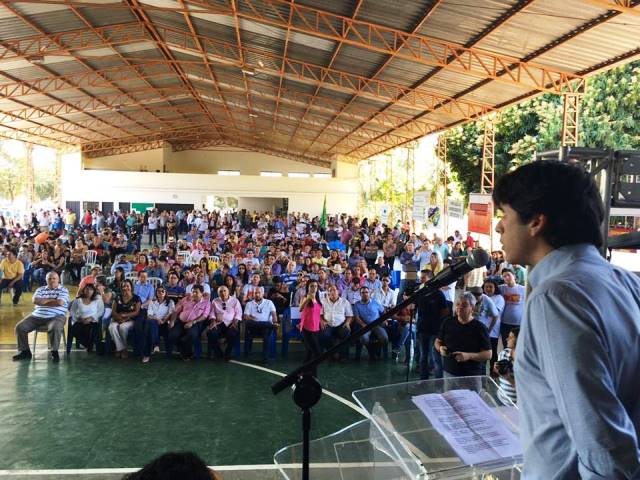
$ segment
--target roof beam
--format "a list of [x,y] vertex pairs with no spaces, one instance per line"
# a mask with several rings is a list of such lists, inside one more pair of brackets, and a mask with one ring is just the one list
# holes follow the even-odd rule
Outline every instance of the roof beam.
[[[217,95],[220,97],[224,105],[226,105],[226,101],[220,89],[217,77],[203,47],[201,42],[198,39],[197,34],[189,13],[185,11],[182,16],[185,20],[190,31],[194,37],[196,46],[200,53],[206,67],[206,71],[212,82]],[[225,113],[228,119],[233,123],[235,120],[225,107]],[[180,5],[184,8],[186,8],[183,0],[180,0]],[[188,78],[185,80],[189,81]]]
[[[39,107],[28,106],[24,108],[0,113],[0,125],[13,120],[33,121],[35,119],[52,116],[66,120],[60,116],[79,113],[91,116],[91,112],[102,111],[116,111],[127,104],[132,95],[140,95],[153,94],[154,96],[138,99],[138,102],[164,102],[167,95],[181,96],[187,98],[184,90],[181,86],[161,89],[155,89],[146,88],[138,90],[132,90],[126,93],[118,93],[101,96],[99,100],[90,96],[76,100],[62,101],[55,99],[59,102]],[[144,117],[144,110],[138,113]],[[112,127],[109,122],[103,122]],[[158,96],[158,92],[165,94]],[[97,121],[99,118],[94,117]]]
[[[78,9],[73,6],[69,6],[70,10],[89,28],[96,32],[94,27]],[[126,66],[131,67],[133,64],[116,49],[112,49],[122,63],[123,62]],[[87,69],[95,72],[96,70],[83,60],[76,58],[77,62],[78,61]],[[142,77],[138,77],[150,88],[154,88],[156,87],[146,79]],[[117,85],[110,81],[111,87],[123,93],[127,93]],[[145,111],[145,106],[135,103],[135,99],[130,99],[140,108]],[[99,36],[101,35],[98,32],[95,33]],[[103,41],[107,39],[101,37]]]
[[[152,38],[163,55],[167,60],[176,61],[174,56],[164,39],[158,32],[153,22],[151,22],[144,10],[137,0],[124,0],[132,12],[144,29]],[[217,129],[222,136],[223,134],[216,120],[207,109],[199,95],[186,77],[184,70],[177,64],[172,65],[179,79],[191,94],[195,102],[201,106],[202,110],[209,120],[212,126]],[[192,40],[197,40],[196,45],[202,52],[202,47],[199,43],[199,39],[192,33]]]
[[[54,76],[34,79],[27,82],[17,81],[0,85],[0,95],[9,96],[13,99],[29,94],[51,92],[74,88],[67,82],[72,82],[84,87],[108,87],[110,83],[101,77],[107,75],[112,81],[123,82],[137,79],[140,74],[148,79],[176,75],[170,67],[171,62],[162,60],[139,64],[129,67],[114,67],[96,71],[97,76],[92,72],[73,73],[65,76]],[[311,110],[333,116],[338,115],[340,119],[362,122],[379,112],[377,108],[364,106],[351,106],[347,109],[343,108],[345,104],[327,97],[318,97],[321,102],[312,102],[315,98],[311,94],[289,88],[280,88],[280,101],[284,104],[305,108],[309,105]],[[387,112],[370,120],[371,125],[389,129],[399,126],[413,117],[406,114]],[[271,82],[252,80],[252,96],[277,101],[277,91]],[[229,89],[245,92],[241,87],[219,81],[219,85],[225,96]],[[442,126],[428,121],[418,121],[418,131],[430,131],[433,125]],[[185,105],[161,107],[183,113],[189,113],[190,107],[185,110]],[[209,79],[196,77],[190,74],[189,77],[196,82],[204,82],[208,84]],[[416,129],[408,129],[406,134],[413,134]],[[149,106],[146,108],[155,109],[160,107]],[[135,95],[136,91],[128,90]],[[402,131],[397,134],[403,135]]]
[[199,149],[205,148],[211,146],[228,146],[247,149],[253,151],[287,159],[302,163],[314,165],[326,168],[331,168],[331,162],[327,161],[320,161],[314,158],[310,158],[288,152],[278,149],[270,148],[240,141],[241,140],[232,140],[228,142],[216,140],[203,141],[199,142],[191,142],[179,143],[174,146],[174,151],[179,151]]
[[[200,36],[195,36],[190,32],[165,26],[155,25],[154,30],[158,36],[156,43],[199,55],[199,50],[193,47],[195,40],[201,42],[209,59],[215,59],[225,64],[241,68],[246,65],[242,60],[249,53],[253,61],[262,62],[263,66],[256,64],[251,66],[256,72],[278,77],[282,75],[291,80],[357,95],[384,103],[396,102],[401,106],[421,111],[431,111],[437,108],[454,115],[466,118],[474,118],[493,111],[491,106],[463,100],[457,100],[422,89],[411,89],[398,84],[371,79],[346,72],[298,61],[260,50],[243,46],[239,49],[235,44]],[[83,35],[87,30],[68,32],[72,41],[78,42],[78,38],[84,39],[83,48],[103,46],[102,42],[91,45]],[[129,43],[137,41],[148,40],[146,33],[135,30],[121,36]],[[278,65],[284,60],[285,66],[284,73],[271,65]],[[40,42],[32,37],[31,44]],[[180,62],[172,62],[178,69]]]
[[[82,148],[82,153],[90,157],[109,155],[114,155],[116,150],[122,148],[127,149],[144,145],[153,144],[155,149],[162,147],[157,143],[174,140],[181,142],[196,142],[212,140],[216,142],[222,140],[226,143],[231,142],[236,144],[255,145],[263,139],[252,137],[245,131],[238,131],[236,136],[228,140],[221,137],[213,131],[208,124],[200,128],[192,129],[176,128],[171,131],[158,133],[150,135],[125,137],[118,139],[84,145]],[[307,155],[299,157],[327,167],[331,164],[328,160],[312,155]],[[266,147],[259,147],[267,150],[274,151],[278,151],[284,144],[272,141],[273,145]],[[281,152],[296,156],[294,152],[284,150]],[[225,128],[233,129],[233,127],[225,126]]]
[[[332,53],[330,60],[327,65],[327,68],[332,68],[334,63],[344,44],[343,42],[339,42],[335,47]],[[303,120],[311,108],[314,103],[321,88],[321,86],[317,86],[308,105],[303,115]],[[358,0],[356,5],[351,16],[352,20],[356,18],[362,5],[365,0]],[[293,10],[290,10],[290,24],[291,24],[293,14]],[[298,129],[296,129],[291,136],[292,141]],[[290,26],[287,29],[288,33],[291,29]],[[284,67],[284,60],[283,62],[283,69]],[[335,118],[333,119],[337,118],[337,114]]]
[[[226,0],[226,2],[238,2],[238,17],[282,28],[290,28],[295,31],[397,57],[404,60],[447,69],[483,78],[491,78],[497,81],[538,90],[558,93],[570,83],[581,78],[571,73],[521,61],[516,58],[464,46],[421,35],[414,32],[409,33],[377,24],[346,17],[322,10],[294,3],[288,0]],[[229,14],[230,10],[226,8],[213,7],[208,3],[201,0],[190,0],[190,3],[204,9],[210,9],[212,13]]]
[[[526,55],[522,60],[525,61],[530,61],[594,28],[595,28],[621,15],[620,11],[610,10],[605,13],[589,20],[549,43]],[[522,8],[526,8],[531,1],[525,1],[521,0],[520,4],[513,7],[503,16],[495,22],[480,34],[471,40],[470,44],[476,43],[514,16]],[[609,67],[621,61],[627,61],[637,55],[640,55],[640,48],[623,55],[619,58],[578,73],[582,77]],[[519,102],[536,95],[538,91],[530,91],[512,100],[496,106],[497,110]],[[489,83],[492,79],[487,79],[477,83],[457,94],[456,98],[466,95]],[[432,74],[425,77],[422,81],[415,85],[417,87],[428,80]],[[632,0],[632,5],[636,6],[640,4],[640,0]],[[463,122],[457,121],[447,126],[450,127]],[[388,149],[375,153],[377,154],[385,153]],[[575,85],[579,89],[584,85]],[[419,119],[423,114],[417,116]]]
[[[520,12],[527,8],[535,0],[519,0],[517,3],[507,10],[491,24],[468,41],[465,45],[467,47],[472,47],[491,33],[495,31],[511,19]],[[439,72],[443,68],[437,68],[430,72],[418,82],[412,86],[419,87],[426,84],[429,80],[431,78]],[[418,120],[424,117],[429,112],[425,112],[418,115],[411,121],[404,125],[405,127]],[[381,111],[383,113],[390,108],[391,108],[392,104]],[[397,146],[403,145],[408,142],[400,142]],[[491,79],[485,79],[484,82],[490,83]],[[455,95],[454,98],[458,98],[463,95]],[[354,156],[354,151],[349,153]],[[388,148],[383,151],[389,150],[391,148]],[[417,137],[413,139],[416,139],[421,137]],[[458,120],[456,123],[460,123]]]
[[[289,28],[294,31],[394,56],[401,59],[426,65],[445,68],[454,71],[536,90],[560,93],[564,87],[572,88],[571,83],[581,78],[571,73],[520,60],[515,58],[448,42],[415,33],[409,33],[370,22],[361,21],[318,9],[293,3],[289,0],[224,0],[224,6],[213,5],[202,0],[189,0],[189,4],[200,8],[206,12],[221,15],[234,16],[284,29]],[[181,9],[165,9],[177,11]]]
[[[19,18],[24,23],[36,31],[41,35],[47,35],[47,33],[37,24],[32,20],[25,16],[12,5],[12,3],[5,0],[2,0],[2,5],[8,10]],[[74,60],[78,61],[86,70],[92,70],[92,67],[88,63],[81,59],[74,57]],[[63,44],[57,43],[54,39],[54,43],[64,51],[64,52],[73,56],[69,50],[64,48]],[[50,69],[42,65],[38,65],[39,68],[49,74],[53,73]],[[97,98],[80,88],[76,89],[83,94],[95,99]],[[59,100],[58,98],[50,94],[45,95],[53,99]],[[16,79],[7,74],[3,74],[13,80]],[[117,125],[109,124],[110,127],[117,127]],[[92,27],[88,28],[95,33]],[[131,121],[134,119],[126,118]]]
[[600,6],[609,10],[614,10],[621,13],[632,14],[630,15],[639,16],[640,14],[640,9],[636,9],[633,0],[586,0],[590,3],[594,5]]
[[[412,30],[412,34],[418,31],[430,17],[440,3],[440,0],[436,0],[431,6],[425,13],[422,17],[414,26]],[[376,70],[376,71],[370,78],[374,79],[378,77],[386,68],[389,64],[395,57],[395,55],[390,55]],[[358,97],[354,96],[344,105],[343,110],[353,103]],[[335,116],[332,122],[336,120],[339,116]],[[437,129],[433,128],[429,130],[433,131]],[[336,142],[336,144],[332,147],[334,147],[340,142]],[[375,117],[377,114],[372,115]],[[320,135],[323,133],[321,131]]]

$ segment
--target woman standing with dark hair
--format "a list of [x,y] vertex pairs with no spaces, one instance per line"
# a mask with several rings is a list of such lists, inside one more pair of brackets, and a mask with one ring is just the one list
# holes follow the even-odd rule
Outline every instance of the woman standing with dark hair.
[[319,336],[320,334],[320,326],[322,310],[319,294],[318,283],[314,280],[309,280],[306,286],[306,295],[300,305],[300,310],[301,318],[299,327],[302,334],[306,353],[304,363],[320,356],[321,352]]

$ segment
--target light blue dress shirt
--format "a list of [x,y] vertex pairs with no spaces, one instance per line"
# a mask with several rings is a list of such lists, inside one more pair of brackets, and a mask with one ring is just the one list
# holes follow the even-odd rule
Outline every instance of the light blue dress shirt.
[[640,279],[623,269],[607,263],[592,245],[581,244],[555,249],[534,267],[528,278],[533,289],[527,300],[516,351],[515,374],[521,418],[520,423],[524,454],[523,479],[640,479],[640,452],[638,448],[638,436],[640,432]]

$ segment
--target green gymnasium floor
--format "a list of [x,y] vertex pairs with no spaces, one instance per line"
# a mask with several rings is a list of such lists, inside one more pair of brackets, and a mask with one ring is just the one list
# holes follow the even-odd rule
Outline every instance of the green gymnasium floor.
[[[39,334],[36,358],[30,362],[12,363],[11,356],[15,351],[14,325],[30,308],[30,297],[24,296],[19,307],[12,307],[5,294],[0,313],[0,470],[65,469],[140,467],[159,454],[171,450],[193,450],[210,465],[273,464],[273,455],[278,449],[301,440],[299,414],[287,391],[273,397],[269,388],[278,378],[301,363],[303,354],[299,345],[292,345],[289,361],[275,360],[264,369],[251,362],[258,359],[261,345],[254,345],[254,356],[247,362],[220,363],[203,360],[186,363],[157,354],[147,366],[132,358],[123,361],[75,350],[58,364],[52,364],[47,355],[46,336]],[[330,363],[318,370],[323,387],[338,397],[324,396],[314,411],[312,439],[329,434],[363,418],[353,407],[351,393],[355,389],[405,381],[404,365],[380,362],[369,364],[364,353],[362,362],[347,364]]]

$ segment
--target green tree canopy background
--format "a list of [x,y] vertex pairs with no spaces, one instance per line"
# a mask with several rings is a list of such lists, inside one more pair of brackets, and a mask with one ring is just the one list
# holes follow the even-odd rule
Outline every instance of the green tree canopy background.
[[[640,149],[640,60],[611,70],[590,78],[587,90],[582,100],[579,124],[579,146],[618,149]],[[559,95],[546,94],[504,110],[500,121],[496,124],[495,171],[496,178],[506,172],[532,160],[536,151],[557,149],[560,144],[562,109],[562,99]],[[448,156],[454,178],[460,185],[463,195],[480,191],[480,181],[483,137],[483,122],[470,122],[447,133]]]

